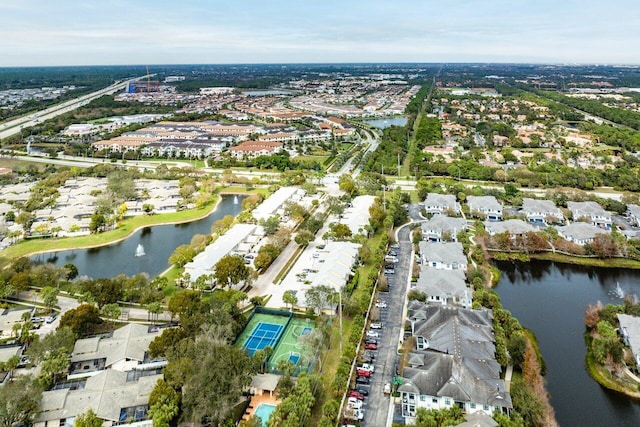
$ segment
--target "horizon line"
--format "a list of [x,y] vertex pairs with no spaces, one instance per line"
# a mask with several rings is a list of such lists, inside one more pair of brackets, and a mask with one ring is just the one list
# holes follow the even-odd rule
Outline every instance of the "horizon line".
[[256,66],[260,65],[281,66],[306,66],[339,65],[351,66],[358,65],[430,65],[434,66],[453,65],[510,65],[515,66],[522,65],[571,66],[591,66],[614,67],[626,67],[635,68],[640,67],[640,63],[608,62],[499,62],[473,62],[457,61],[435,62],[370,62],[365,61],[361,62],[254,62],[186,63],[166,63],[112,64],[76,64],[54,65],[18,65],[6,66],[0,65],[0,69],[29,68],[60,68],[83,67],[149,67],[153,66],[157,67],[176,66],[223,66],[246,65]]

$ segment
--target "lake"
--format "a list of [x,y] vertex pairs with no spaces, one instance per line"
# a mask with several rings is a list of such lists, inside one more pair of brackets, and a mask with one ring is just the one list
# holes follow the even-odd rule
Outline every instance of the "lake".
[[[161,225],[140,229],[124,240],[110,245],[95,248],[68,250],[36,255],[31,258],[39,262],[49,262],[61,267],[69,262],[75,264],[80,274],[93,278],[112,277],[122,274],[129,276],[145,272],[152,278],[158,275],[168,268],[168,258],[178,246],[189,243],[195,234],[210,234],[211,226],[215,221],[227,215],[236,216],[241,210],[241,201],[244,196],[227,195],[222,197],[216,209],[206,218],[182,224],[168,225]],[[135,256],[140,244],[144,252],[144,256]]]
[[640,426],[640,403],[603,388],[588,375],[584,365],[586,351],[583,335],[585,331],[583,320],[586,306],[597,302],[618,304],[622,303],[622,299],[614,296],[617,282],[626,294],[633,293],[640,295],[640,271],[620,269],[610,269],[586,267],[533,260],[529,263],[495,262],[502,275],[495,290],[500,295],[504,309],[509,309],[522,325],[534,331],[538,339],[547,368],[547,386],[558,422],[563,426]]
[[243,91],[242,94],[252,97],[267,96],[289,95],[289,96],[293,95],[293,93],[288,91],[278,90],[255,90],[253,91]]
[[367,120],[363,122],[369,125],[379,129],[383,129],[387,128],[391,126],[405,126],[408,120],[406,117],[391,117],[385,118]]

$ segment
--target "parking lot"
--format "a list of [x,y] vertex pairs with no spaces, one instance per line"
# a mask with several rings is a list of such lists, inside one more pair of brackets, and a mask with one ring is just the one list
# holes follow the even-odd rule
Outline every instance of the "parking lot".
[[[379,292],[378,297],[372,311],[372,327],[368,328],[366,340],[363,345],[372,344],[371,350],[364,350],[360,360],[359,366],[367,362],[374,370],[367,379],[368,384],[356,384],[356,389],[362,389],[368,391],[368,396],[364,396],[362,407],[364,418],[361,425],[372,426],[387,426],[391,398],[389,392],[399,362],[398,348],[403,331],[403,312],[411,264],[411,244],[409,240],[409,227],[404,227],[399,233],[399,244],[397,248],[391,250],[396,252],[397,261],[394,268],[386,268],[385,276],[388,282],[388,292]],[[388,387],[385,394],[385,384]]]

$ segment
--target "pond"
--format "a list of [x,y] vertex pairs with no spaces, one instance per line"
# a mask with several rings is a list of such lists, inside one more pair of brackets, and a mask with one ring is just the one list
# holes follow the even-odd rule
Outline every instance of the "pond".
[[626,294],[634,293],[640,296],[640,271],[621,269],[610,269],[587,267],[532,260],[528,263],[495,262],[502,275],[496,290],[500,296],[504,308],[510,310],[522,325],[532,330],[537,336],[547,368],[547,385],[558,422],[563,426],[636,426],[640,424],[640,403],[603,388],[588,375],[584,364],[586,351],[583,335],[585,331],[583,320],[586,306],[597,302],[619,304],[623,301],[616,293],[617,283]]
[[168,268],[168,258],[178,246],[189,243],[195,234],[210,234],[211,225],[217,220],[227,215],[237,216],[241,210],[241,201],[244,196],[227,195],[222,197],[216,209],[205,218],[182,224],[153,226],[140,229],[124,240],[110,245],[95,248],[68,250],[36,255],[31,258],[38,262],[48,262],[58,266],[62,266],[68,263],[73,263],[78,269],[80,275],[85,275],[92,278],[113,277],[122,274],[129,276],[145,272],[152,278],[158,275]]
[[407,117],[391,117],[385,118],[367,120],[363,122],[369,125],[379,129],[383,129],[387,128],[391,126],[405,126],[408,120]]

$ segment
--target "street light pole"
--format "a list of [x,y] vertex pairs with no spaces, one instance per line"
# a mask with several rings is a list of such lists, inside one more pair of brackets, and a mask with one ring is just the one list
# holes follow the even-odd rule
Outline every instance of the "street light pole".
[[342,294],[341,290],[338,291],[339,295],[339,308],[338,306],[339,314],[339,320],[340,336],[340,340],[339,344],[340,354],[342,354],[342,348],[343,334],[342,313],[342,299],[341,294]]

